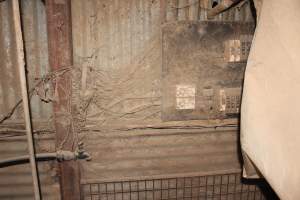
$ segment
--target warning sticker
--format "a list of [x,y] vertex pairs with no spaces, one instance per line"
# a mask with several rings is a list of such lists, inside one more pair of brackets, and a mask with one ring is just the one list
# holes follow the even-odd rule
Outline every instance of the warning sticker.
[[176,88],[176,109],[195,109],[195,103],[196,89],[195,85],[177,85]]

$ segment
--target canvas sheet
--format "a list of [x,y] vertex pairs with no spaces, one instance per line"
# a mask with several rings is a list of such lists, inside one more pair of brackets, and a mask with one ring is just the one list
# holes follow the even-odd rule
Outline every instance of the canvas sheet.
[[246,69],[241,114],[241,140],[243,152],[246,158],[250,160],[259,171],[267,180],[282,200],[295,200],[300,199],[300,0],[264,0],[260,8],[257,27]]

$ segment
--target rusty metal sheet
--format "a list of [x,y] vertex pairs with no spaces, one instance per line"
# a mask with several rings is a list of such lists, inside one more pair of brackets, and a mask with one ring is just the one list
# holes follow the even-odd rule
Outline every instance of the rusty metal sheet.
[[238,137],[236,128],[218,129],[211,128],[194,130],[190,129],[149,129],[121,131],[102,133],[95,131],[89,131],[86,140],[87,150],[92,153],[93,158],[92,162],[82,163],[83,168],[82,173],[82,181],[114,181],[123,180],[173,176],[187,174],[192,175],[234,172],[240,171],[240,167],[238,151]]
[[[28,76],[29,88],[32,88],[41,77],[49,72],[46,28],[45,19],[45,12],[43,3],[41,1],[26,0],[20,1],[21,5],[22,18],[26,57],[26,65]],[[0,89],[0,119],[9,112],[21,98],[19,85],[19,80],[17,70],[15,63],[16,58],[15,51],[14,38],[11,15],[11,1],[5,1],[0,3],[0,58]],[[31,110],[34,121],[39,120],[48,120],[52,114],[52,108],[51,104],[41,100],[38,95],[33,95],[31,99]],[[23,115],[22,112],[21,107],[19,107],[9,120],[22,120]]]
[[[22,164],[24,165],[11,166],[13,167],[0,168],[0,199],[14,199],[19,200],[28,199],[33,199],[32,174],[31,176],[30,164]],[[56,162],[42,162],[38,163],[38,168],[40,179],[42,193],[43,199],[56,200],[60,199],[59,191],[60,191],[58,182],[56,176],[57,175],[54,167]],[[19,156],[28,154],[27,143],[25,136],[15,136],[17,137],[0,138],[0,150],[1,154],[0,159]],[[54,151],[54,143],[53,136],[46,134],[37,139],[37,152],[45,152]]]
[[[88,163],[82,163],[82,177],[84,181],[96,179],[122,180],[144,176],[166,176],[182,172],[183,174],[212,172],[208,167],[214,167],[214,156],[204,149],[198,147],[203,145],[215,153],[222,148],[227,150],[221,151],[217,159],[219,163],[215,169],[220,170],[230,169],[239,170],[237,147],[237,131],[222,133],[211,132],[203,134],[196,131],[178,131],[167,127],[165,123],[161,123],[161,113],[162,91],[161,84],[162,76],[161,63],[162,59],[161,50],[161,16],[166,16],[166,22],[170,22],[172,14],[174,20],[178,20],[179,9],[173,9],[169,1],[161,1],[166,3],[165,7],[158,1],[141,0],[101,1],[94,0],[88,1],[72,0],[72,16],[74,55],[74,72],[73,99],[83,116],[78,132],[80,136],[85,143],[88,151],[92,154],[93,160]],[[117,127],[139,126],[141,130],[122,131],[113,129]],[[240,16],[236,10],[223,20],[246,20],[234,16]],[[214,151],[210,145],[215,145],[212,138],[218,138],[220,145]],[[149,130],[143,130],[156,123],[160,124],[160,128]],[[204,9],[198,13],[200,21],[205,19]],[[195,19],[197,8],[193,7],[190,16]],[[182,127],[191,126],[197,129],[197,124],[189,125],[182,123]],[[98,131],[92,131],[94,125],[100,127]],[[172,152],[172,158],[167,157],[167,152]],[[149,132],[146,136],[139,136],[143,132]],[[207,155],[210,160],[200,159]],[[193,142],[199,144],[193,146]],[[187,145],[186,151],[183,146]],[[228,158],[223,160],[222,156]],[[162,6],[166,10],[161,10]],[[184,20],[192,20],[188,18]]]
[[[138,124],[147,121],[161,121],[161,25],[162,17],[166,17],[165,22],[184,20],[202,21],[207,19],[206,16],[207,7],[211,5],[211,1],[181,1],[175,0],[167,1],[129,0],[108,2],[95,0],[87,1],[73,0],[72,5],[73,14],[72,17],[74,53],[74,79],[79,80],[73,83],[73,101],[80,105],[76,107],[83,107],[88,104],[89,106],[83,111],[83,115],[86,116],[86,122],[100,123],[104,125],[111,124]],[[252,21],[248,3],[239,9],[235,9],[221,15],[214,20],[222,21]],[[179,12],[181,16],[185,16],[185,18],[178,18]],[[183,9],[187,14],[182,15]],[[181,10],[179,7],[185,7]]]
[[163,29],[163,57],[162,82],[163,86],[162,93],[162,117],[164,121],[173,120],[215,119],[222,119],[234,116],[238,114],[240,109],[241,90],[246,62],[250,48],[254,26],[251,22],[247,24],[237,23],[212,22],[181,22],[167,24]]
[[161,69],[160,65],[161,61],[160,40],[160,6],[159,1],[139,0],[109,1],[99,1],[95,0],[89,1],[73,0],[72,5],[73,38],[74,44],[74,71],[76,82],[73,83],[73,96],[78,108],[82,111],[84,117],[83,121],[88,122],[93,122],[105,125],[136,124],[146,121],[160,120],[160,81]]
[[[49,71],[48,62],[47,37],[45,18],[45,11],[43,1],[33,0],[24,0],[20,1],[26,56],[26,66],[29,84],[29,88],[32,88],[40,78]],[[12,109],[21,98],[18,73],[16,63],[14,31],[12,20],[12,1],[2,1],[0,4],[0,119],[12,110]],[[33,194],[32,181],[29,164],[0,169],[0,199],[33,199]],[[19,156],[28,154],[27,145],[24,135],[23,112],[20,105],[11,117],[5,123],[0,125],[0,159],[15,156]],[[41,185],[43,197],[47,199],[55,200],[60,199],[58,182],[55,177],[54,167],[53,163],[43,163],[39,165],[39,170],[41,177]],[[41,101],[38,95],[34,94],[31,99],[31,108],[33,119],[33,124],[35,129],[40,129],[39,123],[47,121],[44,127],[51,127],[52,104]],[[36,140],[37,148],[39,152],[43,150],[49,151],[53,151],[54,143],[54,139],[50,136],[47,140]],[[49,136],[53,135],[45,133]]]
[[[96,0],[86,1],[72,0],[73,22],[74,50],[75,71],[80,73],[75,76],[74,89],[74,96],[85,93],[88,100],[90,94],[96,89],[96,100],[91,102],[87,115],[87,121],[102,124],[128,124],[138,124],[142,122],[160,121],[161,89],[160,91],[161,69],[160,22],[160,4],[158,0],[151,1],[145,0],[100,1]],[[21,3],[28,74],[30,87],[34,84],[35,80],[49,71],[48,61],[47,36],[44,5],[40,0],[22,0]],[[6,47],[0,49],[1,78],[0,83],[0,115],[9,111],[19,99],[18,78],[14,76],[13,31],[10,26],[9,11],[10,5],[9,1],[0,2],[0,21],[1,25],[0,34],[0,43]],[[190,1],[181,1],[179,6],[186,6],[185,3],[192,4],[185,9],[172,8],[169,0],[164,11],[169,22],[173,16],[173,20],[195,20],[199,15],[199,20],[206,20],[206,12],[204,7],[208,5],[210,1],[200,1],[200,5]],[[41,101],[39,96],[33,96],[31,106],[35,120],[39,119],[48,120],[52,114],[52,106]],[[223,20],[246,20],[249,15],[249,9],[244,12],[243,7],[241,11],[235,10],[216,18]],[[17,199],[31,199],[30,194],[24,195],[22,187],[30,191],[27,182],[18,187],[18,191],[12,190],[8,193],[14,193]],[[21,111],[17,110],[16,114],[11,118],[13,122],[21,120]],[[12,143],[11,146],[20,145],[16,152],[21,153],[27,152],[20,143]],[[59,191],[55,190],[50,192],[53,197],[47,196],[47,199],[58,199]],[[10,177],[3,177],[11,181],[17,181],[12,174],[13,168],[7,172]],[[20,169],[20,173],[25,174],[26,166]],[[93,146],[89,149],[96,153],[98,149]],[[101,140],[101,136],[98,132],[96,142]],[[82,76],[81,72],[87,72],[86,79]],[[8,154],[15,155],[13,148]],[[73,98],[74,102],[78,103],[77,99]]]

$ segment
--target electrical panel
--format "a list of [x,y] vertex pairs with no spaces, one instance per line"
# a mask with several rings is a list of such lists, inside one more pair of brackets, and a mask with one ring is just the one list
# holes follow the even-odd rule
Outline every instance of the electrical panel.
[[163,86],[162,91],[162,119],[165,121],[179,120],[208,119],[221,119],[233,117],[238,115],[240,111],[240,106],[244,73],[254,31],[254,23],[224,22],[179,22],[169,23],[163,27],[162,42],[163,48],[162,82]]

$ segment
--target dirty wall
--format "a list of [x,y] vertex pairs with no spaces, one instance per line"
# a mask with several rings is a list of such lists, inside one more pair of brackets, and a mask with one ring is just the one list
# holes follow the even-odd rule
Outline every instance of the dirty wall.
[[[51,103],[46,103],[48,97],[45,94],[49,85],[49,81],[43,81],[41,78],[49,72],[45,10],[44,4],[39,0],[21,0],[21,10],[26,56],[26,67],[31,95],[31,108],[35,133],[38,142],[36,143],[38,152],[50,152],[54,151],[54,133],[51,122],[52,110]],[[11,1],[4,1],[0,3],[0,108],[0,145],[1,159],[28,154],[23,115],[22,106],[19,105],[21,97],[20,85],[16,63],[15,44],[12,16],[12,8]],[[33,199],[33,192],[31,172],[29,164],[5,168],[0,168],[0,199]],[[39,163],[39,169],[42,186],[42,191],[44,199],[51,199],[55,200],[59,199],[59,187],[53,163]],[[3,123],[2,120],[8,118]],[[38,85],[35,89],[31,89]]]
[[[113,181],[118,180],[195,175],[201,175],[217,173],[228,173],[240,171],[238,148],[237,119],[221,121],[217,120],[203,121],[165,122],[161,121],[161,76],[162,54],[161,31],[163,26],[174,21],[193,20],[206,20],[207,10],[211,5],[211,1],[174,0],[166,1],[150,0],[107,0],[100,1],[92,0],[86,1],[72,0],[72,14],[74,59],[73,100],[76,124],[76,129],[80,134],[80,138],[94,158],[90,163],[82,163],[82,183],[107,180]],[[48,72],[46,23],[43,2],[36,0],[25,0],[21,2],[29,86],[33,87],[40,78]],[[10,2],[0,2],[1,18],[0,42],[5,48],[0,49],[1,59],[1,119],[19,102],[20,94],[13,50],[13,33],[10,16]],[[53,130],[51,124],[52,109],[47,91],[51,89],[46,81],[32,97],[31,104],[35,129],[44,134],[39,136],[45,143],[39,142],[41,151],[53,151]],[[5,198],[13,193],[13,199],[31,199],[32,191],[29,168],[17,167],[0,171],[1,180],[10,180],[2,183],[0,188],[8,192],[0,194]],[[18,108],[2,127],[1,143],[7,150],[5,156],[27,154],[24,136],[13,137],[24,129],[22,122],[22,110]],[[244,4],[215,18],[218,21],[252,21],[249,4]],[[52,165],[46,165],[41,172],[47,181],[45,181],[47,199],[57,199],[58,187]],[[17,192],[11,185],[19,185]],[[216,129],[216,125],[225,126]]]
[[[113,181],[146,177],[175,176],[181,174],[207,174],[230,171],[239,171],[238,143],[237,124],[236,119],[221,121],[215,120],[205,121],[165,122],[161,120],[162,88],[162,51],[161,32],[164,25],[175,21],[192,20],[206,20],[207,12],[211,5],[211,1],[159,1],[155,0],[97,1],[87,1],[73,0],[72,5],[74,60],[75,69],[74,74],[74,100],[78,114],[78,130],[81,140],[85,142],[88,150],[92,153],[93,159],[90,163],[82,163],[82,183],[107,180]],[[245,3],[215,18],[218,21],[238,21],[243,22],[252,20],[249,4]],[[231,127],[219,130],[209,128],[219,124],[236,124]]]

